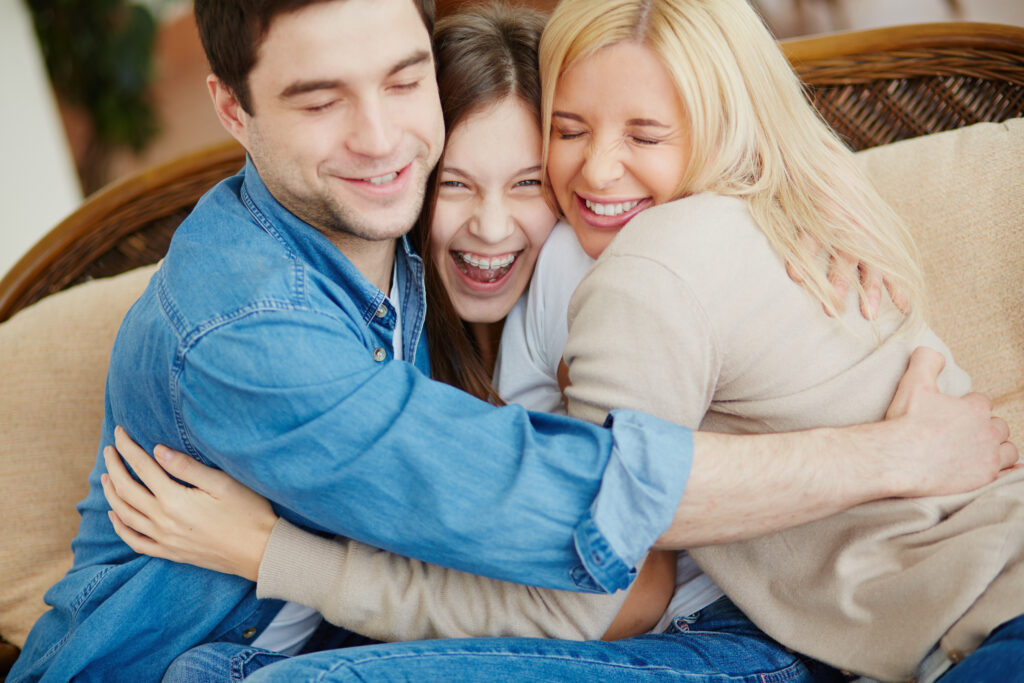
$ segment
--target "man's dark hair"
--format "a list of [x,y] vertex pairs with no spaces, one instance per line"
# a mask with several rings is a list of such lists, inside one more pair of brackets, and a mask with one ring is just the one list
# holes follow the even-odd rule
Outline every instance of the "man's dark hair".
[[[278,15],[298,10],[308,5],[335,0],[195,0],[194,13],[200,36],[211,70],[230,90],[246,113],[252,114],[251,100],[248,85],[248,76],[255,65],[259,48],[272,22]],[[434,0],[409,0],[416,5],[429,35],[433,33],[434,13]]]

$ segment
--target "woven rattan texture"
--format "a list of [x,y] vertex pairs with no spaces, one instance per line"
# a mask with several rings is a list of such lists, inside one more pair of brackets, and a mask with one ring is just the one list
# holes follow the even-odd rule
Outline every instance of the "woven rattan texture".
[[808,86],[809,96],[827,121],[853,149],[859,150],[917,136],[954,129],[984,121],[1000,121],[1024,115],[1024,61],[1021,54],[991,50],[982,53],[959,49],[910,50],[825,60],[796,66],[797,73]]

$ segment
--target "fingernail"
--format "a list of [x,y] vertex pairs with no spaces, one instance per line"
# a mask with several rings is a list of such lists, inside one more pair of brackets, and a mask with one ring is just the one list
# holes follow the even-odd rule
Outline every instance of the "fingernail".
[[171,458],[171,454],[167,448],[161,445],[157,445],[154,449],[154,457],[162,464],[167,464]]

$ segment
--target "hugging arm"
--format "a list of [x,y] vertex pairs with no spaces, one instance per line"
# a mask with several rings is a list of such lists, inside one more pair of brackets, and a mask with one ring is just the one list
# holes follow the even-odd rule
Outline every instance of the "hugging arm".
[[[608,429],[554,416],[528,413],[515,405],[496,408],[451,387],[429,380],[407,362],[378,362],[350,329],[329,317],[310,312],[271,312],[250,315],[210,331],[185,357],[179,380],[181,439],[191,456],[205,459],[272,502],[278,514],[299,525],[344,536],[409,557],[499,579],[563,589],[608,592],[630,585],[635,567],[668,522],[685,484],[686,470],[665,468],[652,483],[645,476],[662,465],[652,455],[672,451],[687,459],[691,442],[689,431],[646,416],[622,413]],[[630,534],[624,533],[623,510],[631,509]],[[153,447],[140,433],[140,445]]]
[[[109,446],[103,454],[109,474],[103,476],[103,490],[114,511],[110,514],[116,532],[134,551],[257,580],[257,596],[290,600],[318,609],[330,622],[380,641],[401,641],[440,638],[499,636],[593,640],[603,635],[625,599],[625,591],[605,596],[539,588],[489,579],[406,558],[349,539],[320,537],[278,518],[267,501],[222,472],[203,465],[184,454],[159,446],[153,454],[171,475],[194,486],[190,489],[175,482],[119,428],[116,434],[118,451]],[[138,475],[145,487],[131,478],[118,452]]]
[[[936,351],[916,351],[884,422],[841,428],[826,428],[790,433],[740,436],[695,432],[695,451],[687,486],[670,527],[657,542],[660,548],[685,548],[750,538],[828,516],[862,502],[887,497],[932,495],[975,489],[1017,461],[1005,422],[991,417],[988,399],[974,394],[961,399],[940,395],[934,381],[944,361]],[[673,273],[644,259],[605,255],[576,290],[570,315],[570,338],[566,353],[572,385],[567,390],[570,415],[594,420],[613,406],[640,410],[684,424],[698,425],[711,400],[718,370],[712,349],[714,335],[702,321],[700,307],[685,297],[649,297],[643,292],[682,293],[686,291]],[[629,320],[629,334],[621,334],[625,320]],[[671,340],[652,345],[650,339]],[[623,282],[645,285],[622,287]]]

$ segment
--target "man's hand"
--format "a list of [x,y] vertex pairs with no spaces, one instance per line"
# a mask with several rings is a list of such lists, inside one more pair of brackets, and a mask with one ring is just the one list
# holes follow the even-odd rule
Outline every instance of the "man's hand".
[[1018,448],[1009,440],[1009,428],[1005,421],[991,414],[991,403],[985,395],[975,393],[959,398],[945,396],[938,391],[937,378],[945,363],[944,357],[934,350],[920,347],[912,354],[907,371],[901,380],[885,419],[899,421],[906,430],[907,441],[901,449],[898,444],[887,445],[884,456],[892,458],[893,472],[899,480],[898,489],[905,496],[939,495],[973,490],[994,480],[1000,472],[1014,466],[1018,460]]

